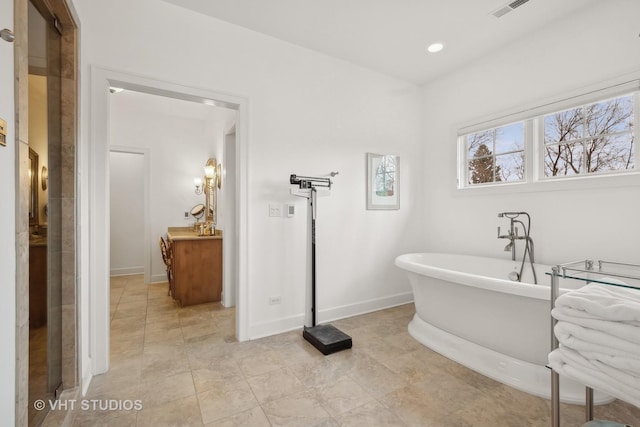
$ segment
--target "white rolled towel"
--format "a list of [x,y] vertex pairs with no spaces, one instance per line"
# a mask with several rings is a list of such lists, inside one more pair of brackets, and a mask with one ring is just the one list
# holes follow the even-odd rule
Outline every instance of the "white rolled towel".
[[556,306],[551,312],[553,317],[560,321],[564,321],[582,326],[591,329],[603,332],[614,336],[640,345],[640,322],[630,321],[625,322],[621,321],[617,321],[603,320],[599,318],[578,310],[563,306]]
[[627,356],[618,355],[614,355],[589,351],[581,351],[580,354],[591,361],[598,361],[604,364],[620,370],[631,375],[640,375],[640,356],[626,355]]
[[634,405],[640,407],[640,387],[632,386],[638,378],[626,378],[625,381],[619,381],[622,377],[618,374],[612,377],[611,372],[605,373],[574,350],[562,346],[554,350],[549,355],[549,365],[559,374],[573,379],[594,389],[611,395]]
[[555,302],[555,307],[566,307],[581,311],[599,319],[624,322],[640,322],[640,289],[631,289],[619,286],[615,286],[591,283],[579,289],[570,291],[563,294],[558,297]]
[[[604,332],[588,328],[565,321],[558,321],[554,329],[554,332],[560,343],[565,346],[582,352],[586,351],[594,352],[616,356],[623,356],[633,358],[640,356],[640,344],[635,343]],[[640,327],[637,332],[640,333]]]

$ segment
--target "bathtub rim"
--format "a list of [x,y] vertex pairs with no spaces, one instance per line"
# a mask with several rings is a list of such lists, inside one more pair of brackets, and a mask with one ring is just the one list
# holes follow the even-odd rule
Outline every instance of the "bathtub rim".
[[468,286],[481,288],[493,291],[507,293],[525,297],[546,300],[550,300],[550,278],[544,284],[544,279],[548,277],[546,273],[551,271],[552,266],[535,263],[538,280],[539,284],[533,284],[522,282],[515,282],[510,280],[474,274],[452,269],[417,262],[415,258],[427,255],[454,257],[464,259],[487,260],[509,263],[513,261],[500,258],[472,255],[437,252],[415,252],[396,256],[395,265],[404,270],[417,274]]

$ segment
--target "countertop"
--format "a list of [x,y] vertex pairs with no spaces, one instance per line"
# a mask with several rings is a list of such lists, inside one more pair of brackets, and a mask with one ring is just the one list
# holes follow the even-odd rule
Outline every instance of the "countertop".
[[199,236],[198,233],[193,230],[193,227],[168,227],[167,236],[169,240],[190,240],[213,239],[222,239],[222,230],[216,229],[215,231],[215,235],[211,235]]
[[29,246],[33,247],[36,246],[47,246],[47,236],[37,235],[38,236],[30,235],[29,242]]

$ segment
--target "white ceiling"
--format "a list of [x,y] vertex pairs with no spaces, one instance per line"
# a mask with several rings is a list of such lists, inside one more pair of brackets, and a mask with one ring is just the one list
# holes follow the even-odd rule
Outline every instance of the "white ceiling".
[[[422,84],[449,72],[464,64],[516,40],[543,30],[546,25],[590,7],[599,0],[531,0],[500,18],[495,17],[491,14],[514,0],[244,0],[164,0],[164,1],[262,33],[418,84]],[[436,41],[444,42],[446,48],[438,54],[427,54],[426,45]]]

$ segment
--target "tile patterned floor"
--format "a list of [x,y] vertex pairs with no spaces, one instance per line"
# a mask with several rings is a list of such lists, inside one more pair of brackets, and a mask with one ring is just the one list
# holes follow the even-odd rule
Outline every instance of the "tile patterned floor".
[[[168,296],[166,284],[144,285],[141,276],[111,278],[111,370],[94,378],[85,399],[141,400],[142,410],[78,410],[74,420],[74,426],[369,426],[496,427],[550,426],[550,405],[548,401],[514,390],[463,367],[422,346],[408,335],[407,326],[414,313],[412,304],[337,321],[333,324],[353,337],[354,349],[324,356],[302,339],[300,330],[239,344],[234,338],[234,311],[213,303],[180,309]],[[640,409],[617,401],[609,405],[596,407],[596,416],[640,426]],[[581,425],[583,408],[575,405],[562,405],[563,427]]]

